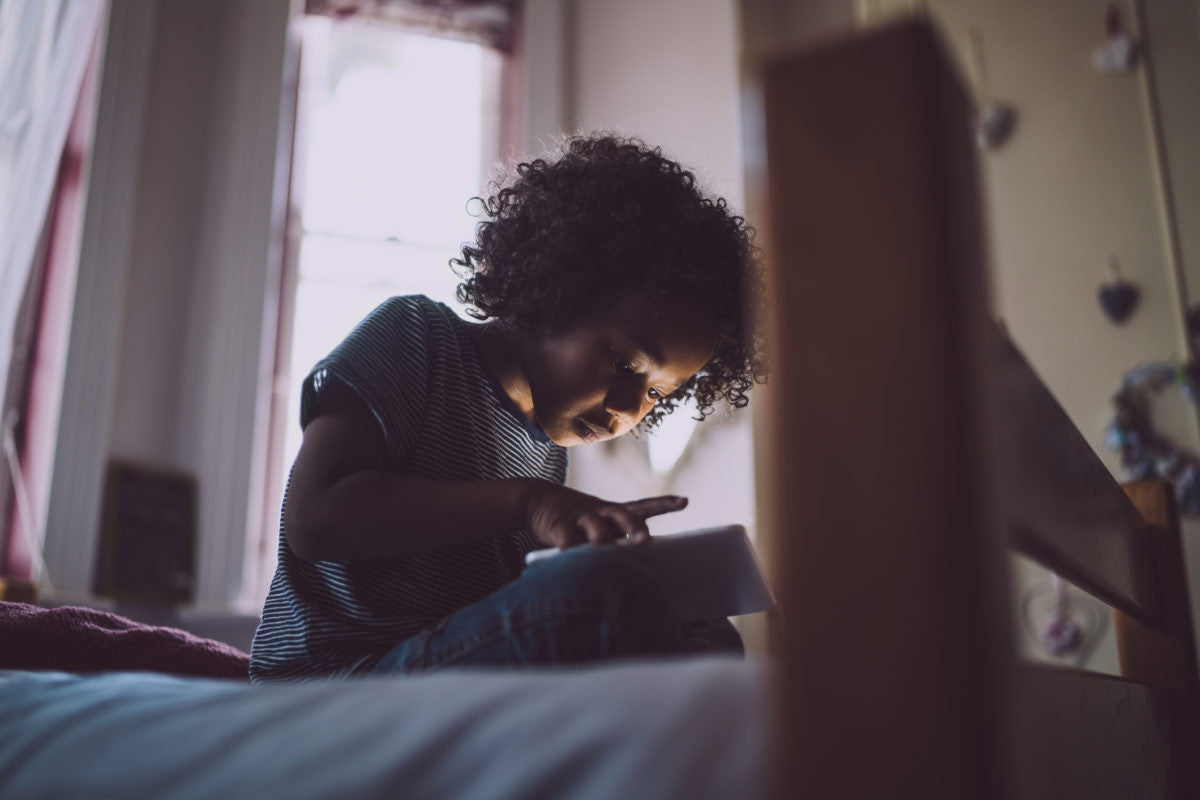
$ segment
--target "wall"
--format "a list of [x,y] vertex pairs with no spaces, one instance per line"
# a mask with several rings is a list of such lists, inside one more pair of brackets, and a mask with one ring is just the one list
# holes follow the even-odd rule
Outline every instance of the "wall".
[[[1115,468],[1115,455],[1103,446],[1103,427],[1109,412],[1109,398],[1127,369],[1142,360],[1182,356],[1182,321],[1169,245],[1163,234],[1163,209],[1157,187],[1152,133],[1146,113],[1146,88],[1139,73],[1101,76],[1088,63],[1093,48],[1103,39],[1103,3],[1086,0],[1048,4],[1029,2],[1006,3],[959,0],[928,3],[970,75],[970,59],[963,50],[968,28],[981,31],[992,93],[1016,105],[1020,121],[1011,142],[982,159],[990,219],[996,308],[1013,335],[1102,458]],[[1125,326],[1115,327],[1101,314],[1095,298],[1110,254],[1119,260],[1122,275],[1142,287],[1142,305]],[[1172,422],[1180,437],[1196,442],[1194,415],[1183,413]],[[1183,5],[1179,0],[1155,0],[1150,5]],[[1132,16],[1128,2],[1121,7],[1128,25]]]
[[738,208],[742,202],[740,135],[738,128],[737,37],[733,3],[728,0],[658,0],[648,3],[635,0],[578,0],[575,5],[573,83],[570,121],[577,130],[616,129],[641,136],[661,145],[696,171],[709,190],[726,197]]
[[179,357],[192,301],[193,259],[199,243],[205,200],[203,189],[208,164],[205,154],[210,129],[206,123],[215,99],[220,17],[198,3],[175,3],[159,9],[153,39],[155,43],[137,184],[136,224],[132,232],[116,388],[116,402],[110,444],[112,455],[137,461],[181,467],[176,445],[185,359]]
[[121,457],[191,472],[199,481],[197,605],[225,610],[240,604],[248,520],[259,512],[264,402],[269,366],[263,352],[264,332],[273,329],[277,287],[280,180],[286,179],[286,130],[281,128],[281,103],[286,102],[288,0],[248,3],[231,0],[125,1],[114,5],[109,28],[96,133],[95,162],[87,204],[46,530],[46,560],[59,597],[88,597],[98,531],[105,466],[110,457]]
[[[1188,351],[1185,316],[1189,296],[1200,291],[1200,189],[1195,142],[1200,140],[1200,56],[1196,5],[1188,0],[1152,0],[1118,3],[1125,27],[1148,45],[1136,72],[1100,75],[1089,63],[1093,49],[1103,40],[1105,3],[1088,0],[1060,0],[1056,3],[935,0],[928,3],[980,97],[984,92],[977,64],[965,42],[971,27],[980,32],[991,95],[1016,105],[1019,122],[1011,141],[981,158],[991,233],[995,305],[1013,337],[1102,459],[1120,476],[1117,454],[1104,446],[1104,429],[1111,412],[1110,399],[1127,370],[1143,361],[1187,359]],[[1101,313],[1095,297],[1109,256],[1116,256],[1122,276],[1140,286],[1141,305],[1124,326],[1114,326]],[[1174,393],[1164,393],[1154,409],[1155,425],[1193,452],[1200,451],[1196,412]],[[1184,538],[1193,587],[1200,576],[1200,525],[1185,523]],[[1044,570],[1018,560],[1018,591],[1026,594],[1047,580]],[[1115,644],[1106,636],[1091,663],[1097,670],[1116,671]],[[1200,610],[1199,594],[1193,590],[1193,609]]]
[[50,578],[59,594],[82,597],[88,595],[98,529],[101,486],[114,405],[115,371],[120,344],[123,302],[139,172],[138,161],[143,138],[157,5],[147,0],[132,0],[112,6],[106,34],[89,188],[84,207],[79,260],[71,311],[59,417],[45,524],[45,558]]

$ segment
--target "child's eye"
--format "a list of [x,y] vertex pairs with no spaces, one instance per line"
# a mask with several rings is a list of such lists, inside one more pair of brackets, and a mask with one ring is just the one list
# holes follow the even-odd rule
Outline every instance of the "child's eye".
[[656,401],[661,400],[664,396],[659,390],[652,387],[648,390],[647,394],[651,399]]
[[633,374],[635,371],[632,365],[624,358],[620,354],[613,352],[610,356],[610,363],[614,372],[621,374]]

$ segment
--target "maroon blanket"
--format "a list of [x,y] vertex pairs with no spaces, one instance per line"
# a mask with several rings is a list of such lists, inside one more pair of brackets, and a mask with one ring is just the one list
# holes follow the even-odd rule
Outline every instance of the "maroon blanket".
[[246,653],[220,642],[198,637],[179,629],[144,625],[112,613],[81,607],[42,608],[24,603],[0,602],[0,669],[57,670],[69,672],[150,671],[180,675],[237,678],[247,679],[249,658]]

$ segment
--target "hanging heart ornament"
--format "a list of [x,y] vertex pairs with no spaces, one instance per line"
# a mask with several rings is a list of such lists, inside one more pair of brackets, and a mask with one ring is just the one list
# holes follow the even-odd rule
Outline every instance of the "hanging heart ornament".
[[999,148],[1011,135],[1016,125],[1017,115],[1015,107],[1010,103],[999,101],[992,96],[985,58],[981,31],[973,27],[968,34],[968,43],[970,63],[974,73],[980,110],[974,120],[974,132],[977,146],[983,150],[993,150]]
[[999,102],[990,102],[983,109],[976,119],[976,144],[982,149],[996,149],[1011,135],[1016,123],[1016,111],[1010,104]]
[[1050,657],[1077,667],[1084,664],[1093,652],[1106,626],[1105,607],[1098,601],[1052,574],[1050,582],[1031,585],[1025,590],[1022,601],[1022,617],[1027,630],[1042,652]]
[[1125,281],[1120,281],[1114,284],[1103,285],[1098,292],[1100,305],[1104,313],[1113,323],[1120,324],[1127,320],[1135,308],[1139,299],[1139,293],[1137,287]]
[[1121,278],[1119,274],[1115,257],[1110,256],[1108,260],[1108,280],[1098,289],[1098,299],[1102,310],[1111,322],[1115,324],[1120,324],[1126,321],[1136,308],[1140,294],[1137,286]]

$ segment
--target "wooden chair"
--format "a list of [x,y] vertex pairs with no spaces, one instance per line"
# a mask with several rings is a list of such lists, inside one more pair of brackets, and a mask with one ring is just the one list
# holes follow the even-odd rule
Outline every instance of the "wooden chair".
[[[1173,495],[1161,482],[1119,486],[990,315],[969,101],[930,25],[910,22],[772,61],[761,67],[766,160],[748,143],[750,162],[766,164],[767,235],[775,349],[769,436],[776,443],[762,468],[762,509],[785,621],[775,748],[775,795],[780,798],[1200,798],[1196,656]],[[1018,662],[1006,565],[1014,547],[1114,606],[1124,679]]]

